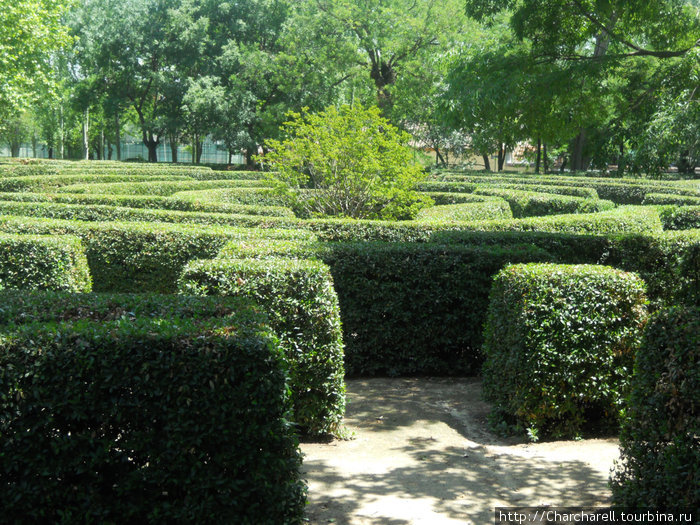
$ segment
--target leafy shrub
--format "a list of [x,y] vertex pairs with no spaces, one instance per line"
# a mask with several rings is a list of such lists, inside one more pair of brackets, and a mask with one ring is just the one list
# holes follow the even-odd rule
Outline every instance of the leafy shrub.
[[637,353],[631,385],[631,391],[620,437],[621,458],[611,479],[614,503],[625,507],[684,508],[696,509],[700,500],[700,420],[697,415],[700,401],[700,307],[676,307],[659,313],[653,317],[646,329],[642,345]]
[[424,221],[460,222],[474,220],[505,219],[512,218],[511,206],[504,200],[500,199],[490,201],[455,204],[436,206],[425,208],[418,213],[416,220]]
[[270,324],[279,336],[289,362],[294,421],[299,424],[304,432],[311,434],[338,432],[345,405],[342,336],[337,298],[328,268],[322,262],[281,259],[253,260],[219,259],[211,261],[196,261],[188,264],[181,277],[179,287],[181,294],[200,293],[251,298],[263,307],[268,314]]
[[84,247],[77,237],[67,236],[54,237],[50,236],[0,234],[0,289],[17,288],[31,290],[63,290],[75,292],[90,292],[92,284]]
[[448,246],[428,244],[363,242],[359,243],[319,243],[318,256],[330,266],[339,299],[344,335],[347,373],[351,375],[396,375],[419,374],[457,375],[477,373],[481,364],[482,325],[488,302],[488,295],[492,276],[509,262],[538,261],[550,260],[551,256],[542,250],[528,246],[486,247]]
[[306,239],[313,238],[313,234],[304,230],[253,229],[211,226],[177,225],[162,223],[118,222],[89,222],[23,217],[0,216],[0,231],[18,232],[28,234],[74,235],[80,238],[85,248],[95,291],[116,292],[156,292],[171,293],[175,291],[177,280],[186,263],[194,259],[215,257],[220,249],[228,242],[238,239],[267,238]]
[[635,352],[638,347],[646,316],[644,283],[636,275],[607,267],[584,265],[527,264],[508,266],[495,278],[490,297],[484,337],[485,362],[483,372],[485,397],[493,403],[492,423],[514,425],[518,432],[528,430],[531,436],[574,437],[587,429],[592,420],[599,419],[606,425],[615,425],[626,393]]
[[233,315],[216,320],[126,318],[102,322],[80,321],[0,327],[0,482],[5,500],[4,519],[10,522],[59,523],[91,522],[110,523],[153,522],[184,523],[222,521],[233,523],[301,523],[305,489],[299,473],[301,459],[293,429],[286,420],[288,409],[285,366],[280,349],[253,313],[240,305]]
[[[291,120],[283,125],[282,131],[288,138],[282,141],[270,140],[265,143],[270,151],[263,159],[278,171],[271,175],[280,185],[301,216],[342,216],[359,218],[407,219],[413,217],[420,208],[430,203],[429,199],[413,191],[416,184],[425,177],[420,167],[414,163],[412,150],[408,146],[410,135],[397,129],[381,116],[378,108],[369,108],[342,106],[339,110],[332,106],[324,111],[314,114],[290,114]],[[314,189],[314,193],[307,193],[306,189]]]

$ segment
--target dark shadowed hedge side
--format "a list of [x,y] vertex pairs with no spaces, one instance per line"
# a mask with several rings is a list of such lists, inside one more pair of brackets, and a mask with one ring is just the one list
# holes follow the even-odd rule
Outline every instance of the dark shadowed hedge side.
[[346,371],[352,375],[397,375],[420,374],[456,375],[477,373],[483,360],[481,355],[482,327],[492,277],[509,262],[552,260],[548,252],[529,246],[487,247],[444,246],[423,243],[330,243],[320,245],[318,254],[330,267],[339,297],[346,349]]
[[301,458],[292,427],[288,422],[287,374],[281,349],[252,312],[239,309],[233,315],[218,320],[198,321],[173,318],[129,318],[98,322],[85,320],[3,327],[0,332],[0,489],[4,503],[1,521],[8,523],[230,523],[257,524],[302,523],[305,489],[299,473]]
[[624,507],[687,508],[698,510],[700,505],[700,391],[700,307],[678,307],[657,313],[646,328],[643,344],[637,354],[631,386],[631,392],[620,438],[621,446],[621,458],[611,479],[614,503]]

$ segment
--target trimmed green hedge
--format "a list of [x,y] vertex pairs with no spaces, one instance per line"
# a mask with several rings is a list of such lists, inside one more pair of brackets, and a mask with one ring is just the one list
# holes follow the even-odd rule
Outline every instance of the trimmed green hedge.
[[251,240],[240,239],[226,244],[218,253],[217,259],[261,259],[287,257],[305,259],[312,258],[316,258],[323,245],[310,239],[249,239]]
[[448,192],[422,192],[433,200],[436,205],[444,205],[468,203],[481,202],[494,201],[503,200],[496,197],[489,197],[470,193]]
[[151,184],[162,181],[177,182],[195,182],[190,177],[182,175],[164,175],[157,177],[145,175],[100,175],[78,174],[72,175],[28,176],[22,177],[4,178],[0,177],[0,192],[15,192],[22,191],[29,192],[56,191],[63,188],[75,185],[82,187],[89,186],[105,185],[109,186],[120,184],[136,184],[147,180]]
[[654,207],[631,206],[618,208],[607,212],[584,214],[560,215],[520,219],[460,222],[444,222],[396,221],[398,222],[342,219],[313,219],[304,221],[304,226],[317,234],[320,239],[327,241],[348,241],[371,240],[405,242],[430,241],[434,239],[457,239],[461,236],[471,236],[474,231],[499,231],[535,231],[557,233],[581,234],[650,233],[663,231],[658,212]]
[[70,204],[99,205],[106,205],[136,208],[144,208],[215,213],[225,213],[245,215],[257,215],[287,217],[295,217],[291,209],[279,206],[267,206],[202,202],[183,200],[171,197],[140,195],[110,195],[88,194],[52,193],[34,193],[22,192],[20,193],[0,193],[0,201],[39,202],[50,202]]
[[298,227],[300,221],[295,218],[269,217],[258,215],[238,215],[226,213],[211,213],[178,211],[97,205],[52,203],[53,202],[9,202],[0,200],[0,215],[26,216],[88,221],[118,221],[157,222],[248,227],[271,228]]
[[85,248],[95,291],[116,292],[151,292],[174,293],[177,287],[177,280],[186,263],[190,260],[215,257],[220,249],[228,242],[239,239],[273,238],[292,239],[313,239],[313,234],[302,229],[291,230],[257,229],[160,223],[118,222],[89,222],[23,217],[0,216],[0,232],[60,235],[69,234],[79,236]]
[[514,262],[551,260],[551,256],[542,250],[530,246],[484,247],[446,246],[429,244],[364,242],[360,243],[320,243],[317,255],[330,266],[339,299],[344,332],[346,372],[350,375],[396,375],[419,374],[460,375],[477,373],[481,364],[482,327],[492,276],[508,263]]
[[597,191],[592,187],[566,185],[538,184],[536,179],[523,179],[519,178],[478,176],[468,177],[461,176],[453,177],[446,176],[443,181],[436,181],[424,183],[421,187],[430,188],[434,191],[457,192],[472,192],[478,189],[484,189],[488,188],[518,190],[533,192],[565,195],[595,199],[599,198]]
[[155,177],[162,175],[186,175],[199,178],[214,173],[210,168],[201,166],[164,164],[146,164],[100,161],[57,161],[55,162],[0,163],[0,177],[57,175],[86,174],[115,175],[147,175]]
[[249,310],[249,302],[237,298],[225,297],[206,297],[145,293],[124,294],[116,293],[74,293],[45,291],[28,293],[20,290],[4,290],[1,294],[3,300],[0,306],[0,326],[13,325],[52,323],[63,321],[82,321],[105,322],[123,319],[149,319],[153,320],[174,318],[201,321],[231,316],[240,309],[244,311]]
[[455,204],[432,206],[421,210],[416,218],[417,221],[428,222],[434,221],[441,222],[459,222],[477,220],[504,219],[512,219],[513,215],[509,205],[505,200],[500,199],[490,201]]
[[319,261],[305,261],[286,259],[246,260],[219,260],[195,261],[187,265],[180,280],[179,291],[186,294],[209,294],[251,298],[268,313],[270,325],[279,336],[289,363],[295,422],[308,434],[338,433],[345,407],[342,333],[337,298],[328,267]]
[[507,189],[541,193],[546,193],[564,195],[594,199],[599,199],[598,192],[593,188],[583,187],[548,185],[525,184],[498,183],[487,186],[498,189]]
[[550,252],[556,258],[556,262],[570,264],[604,264],[638,273],[647,284],[649,297],[653,300],[655,306],[696,300],[700,295],[700,230],[645,234],[579,235],[556,233],[532,232],[499,232],[453,231],[436,232],[433,236],[433,242],[453,245],[500,246],[504,247],[520,244],[530,244]]
[[682,206],[685,205],[700,206],[700,196],[676,195],[677,194],[659,193],[647,193],[644,198],[642,205],[678,205]]
[[212,523],[302,523],[306,489],[300,476],[301,456],[292,426],[287,421],[289,405],[285,364],[280,348],[252,310],[241,305],[231,315],[217,320],[201,321],[173,318],[128,318],[97,322],[82,320],[0,327],[0,485],[5,503],[2,518],[8,522],[57,523]]
[[700,206],[657,206],[663,226],[665,230],[683,230],[696,229],[700,228]]
[[62,290],[74,292],[90,292],[92,285],[85,250],[79,238],[70,236],[58,236],[17,235],[0,233],[0,289],[15,288],[33,290]]
[[483,349],[486,356],[483,371],[485,398],[494,404],[490,418],[495,426],[513,427],[521,433],[527,430],[532,440],[544,436],[559,438],[579,436],[594,420],[610,427],[616,425],[627,389],[635,352],[639,345],[646,315],[644,282],[634,274],[603,266],[575,265],[528,264],[508,266],[494,280],[485,328]]
[[271,206],[286,206],[286,200],[271,188],[232,188],[192,191],[183,191],[173,194],[173,198],[198,202],[209,203],[213,202],[218,203],[237,204]]
[[621,461],[617,463],[611,481],[614,504],[625,507],[682,508],[697,509],[700,498],[700,420],[698,412],[700,405],[700,306],[686,308],[673,308],[659,313],[653,317],[646,329],[642,345],[637,353],[631,385],[631,391],[620,437]]
[[610,200],[618,204],[628,204],[637,205],[642,204],[647,193],[664,193],[680,195],[700,196],[700,185],[694,184],[687,184],[683,181],[674,182],[643,179],[635,179],[585,178],[573,176],[521,174],[517,174],[507,177],[495,175],[444,175],[445,184],[460,184],[464,185],[485,184],[515,184],[546,186],[563,186],[583,188],[592,188],[597,191],[599,198]]
[[225,188],[245,188],[269,186],[269,182],[254,180],[193,180],[188,178],[184,180],[179,179],[161,180],[138,181],[128,182],[115,182],[79,184],[72,184],[61,187],[57,191],[63,193],[102,194],[134,195],[170,196],[180,192],[199,190],[205,190]]
[[495,196],[505,199],[510,205],[513,212],[513,216],[517,218],[525,217],[549,215],[579,213],[592,213],[612,210],[615,206],[613,202],[599,199],[586,198],[534,192],[487,187],[478,187],[473,192],[477,194]]

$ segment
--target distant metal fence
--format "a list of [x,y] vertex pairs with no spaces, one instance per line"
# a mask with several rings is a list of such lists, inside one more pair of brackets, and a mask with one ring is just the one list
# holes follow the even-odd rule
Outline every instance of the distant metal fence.
[[[207,140],[202,144],[202,153],[200,161],[204,163],[221,164],[229,164],[229,152],[220,144]],[[121,159],[148,159],[148,150],[142,142],[121,142]],[[31,144],[27,143],[22,145],[19,152],[19,157],[26,158],[49,158],[48,147],[44,144],[37,144],[35,152]],[[163,142],[157,149],[158,162],[172,162],[172,152],[170,143]],[[178,163],[192,163],[192,151],[191,146],[178,145],[177,159]],[[11,152],[9,146],[3,144],[0,148],[0,157],[11,157]],[[242,164],[246,161],[241,154],[232,155],[231,164]],[[116,146],[112,145],[112,159],[116,161]],[[105,160],[108,156],[108,151],[106,147],[103,156]],[[54,159],[59,157],[54,149]]]

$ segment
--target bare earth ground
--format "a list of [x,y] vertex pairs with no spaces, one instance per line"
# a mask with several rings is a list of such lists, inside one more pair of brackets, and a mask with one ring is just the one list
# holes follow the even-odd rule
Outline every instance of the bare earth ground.
[[609,504],[608,476],[614,460],[619,456],[617,439],[600,439],[529,444],[500,438],[489,431],[486,420],[490,406],[481,400],[481,384],[478,378],[388,379],[347,380],[348,402],[345,424],[355,435],[353,440],[303,444],[305,477],[309,485],[309,502],[305,518],[312,524],[364,525],[369,524],[405,525],[488,525],[494,522],[494,508],[501,506],[592,506]]

